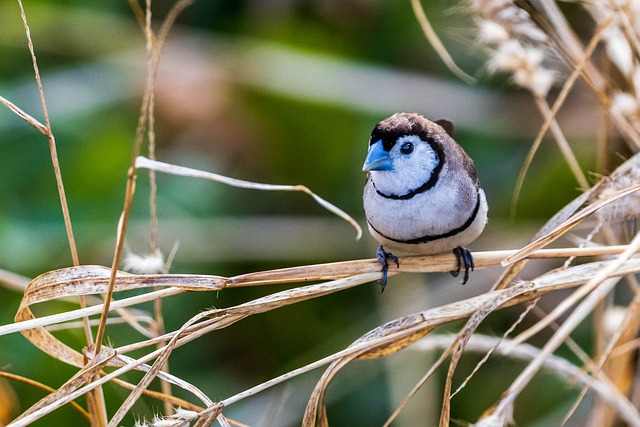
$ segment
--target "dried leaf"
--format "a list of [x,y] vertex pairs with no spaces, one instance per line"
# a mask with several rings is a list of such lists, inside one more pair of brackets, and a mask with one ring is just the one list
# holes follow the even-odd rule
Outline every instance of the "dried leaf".
[[248,189],[268,191],[290,191],[303,192],[309,195],[319,204],[324,208],[350,223],[357,231],[356,241],[360,239],[362,235],[362,230],[360,226],[351,216],[332,204],[318,196],[305,186],[301,185],[276,185],[252,182],[236,179],[213,173],[152,160],[139,155],[136,159],[136,167],[149,169],[170,174],[211,180],[235,187]]
[[550,232],[534,241],[512,255],[504,259],[501,263],[504,267],[526,257],[533,252],[547,245],[561,236],[583,220],[601,208],[615,202],[624,197],[634,193],[640,189],[640,184],[636,184],[613,193],[595,203],[588,206],[577,213],[562,223]]

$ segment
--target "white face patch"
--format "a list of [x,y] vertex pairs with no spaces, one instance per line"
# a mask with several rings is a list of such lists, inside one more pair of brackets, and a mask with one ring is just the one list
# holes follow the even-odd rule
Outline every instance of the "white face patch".
[[429,181],[440,160],[437,153],[430,144],[422,140],[416,135],[406,135],[398,138],[396,143],[392,148],[389,153],[392,162],[393,168],[387,171],[371,171],[371,176],[375,185],[377,190],[385,194],[394,195],[401,195],[406,194],[419,188]]

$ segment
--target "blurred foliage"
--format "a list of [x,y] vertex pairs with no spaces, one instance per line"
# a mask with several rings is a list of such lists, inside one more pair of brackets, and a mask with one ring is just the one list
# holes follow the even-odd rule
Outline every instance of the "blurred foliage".
[[[542,121],[526,112],[527,94],[508,91],[506,82],[482,81],[478,88],[467,88],[450,75],[424,38],[407,1],[326,0],[318,1],[197,1],[179,18],[159,71],[157,117],[158,159],[240,178],[271,183],[303,184],[362,221],[361,195],[365,175],[360,171],[370,130],[380,120],[393,112],[386,103],[377,104],[377,94],[396,90],[372,86],[366,95],[372,101],[359,108],[306,95],[294,96],[233,78],[243,73],[242,47],[278,44],[282,49],[339,60],[347,67],[363,67],[363,73],[414,73],[444,86],[454,84],[482,97],[491,85],[492,95],[506,98],[513,108],[502,112],[465,110],[465,100],[453,100],[458,115],[456,137],[474,159],[491,206],[489,228],[474,249],[502,249],[527,240],[533,229],[520,226],[539,225],[577,194],[575,182],[551,143],[544,144],[528,176],[515,220],[508,217],[515,180],[534,135],[516,132],[519,107],[525,109],[520,117],[534,130]],[[145,58],[144,39],[126,2],[30,0],[25,6],[43,79],[82,263],[110,265],[141,97]],[[368,235],[358,243],[347,225],[334,219],[305,196],[230,189],[215,183],[171,176],[159,176],[160,237],[166,254],[176,239],[181,244],[171,271],[231,275],[261,269],[372,256],[375,245]],[[376,283],[246,320],[177,350],[171,362],[173,372],[194,382],[213,398],[225,397],[342,348],[370,329],[394,317],[385,307],[413,284],[398,276],[382,297]],[[71,264],[46,139],[5,109],[0,110],[0,267],[29,277]],[[290,254],[293,258],[251,255],[245,258],[227,252],[238,249],[219,239],[184,240],[183,228],[167,229],[164,221],[175,220],[197,226],[204,219],[245,218],[249,221],[278,216],[327,220],[307,234],[273,234],[270,242],[277,254]],[[385,370],[383,362],[367,361],[352,367],[355,379],[344,379],[329,390],[331,425],[379,425],[393,409],[388,383],[395,371]],[[42,115],[17,3],[3,1],[0,6],[0,93],[39,119]],[[55,387],[71,375],[74,370],[53,361],[19,336],[1,337],[0,366]],[[473,38],[466,21],[451,18],[449,1],[424,2],[436,29],[464,67],[482,73],[482,58],[468,47]],[[266,294],[262,289],[240,289],[229,292],[177,296],[164,303],[167,326],[173,329],[207,306],[225,307]],[[472,421],[505,384],[488,378],[480,390],[470,389],[455,399],[452,417]],[[146,251],[148,179],[140,173],[133,217],[140,226],[133,228],[128,243],[137,251]],[[304,401],[320,373],[297,384],[289,421],[298,425]],[[18,293],[0,287],[1,323],[10,323],[20,300]],[[407,97],[422,99],[427,114],[438,114],[442,99],[398,90],[398,105]],[[181,62],[183,74],[162,75],[176,49],[193,56],[195,63]],[[82,422],[76,413],[66,408],[36,425],[62,425]],[[258,426],[264,415],[242,405],[229,412],[243,422]],[[13,382],[23,411],[43,393]],[[592,140],[582,140],[576,148],[587,169],[593,163]],[[491,280],[475,279],[464,290],[473,294],[483,292]],[[136,408],[149,418],[159,403],[144,398]],[[256,243],[239,227],[229,232],[238,235],[239,245],[249,248]],[[173,3],[164,0],[153,5],[157,24]],[[64,332],[65,339],[79,349],[84,345],[82,333]],[[127,394],[114,386],[107,387],[111,406]],[[117,325],[106,334],[116,343],[129,338]],[[190,81],[195,66],[214,77]],[[458,284],[447,276],[433,275],[451,288]],[[296,244],[310,248],[310,252],[294,257]],[[420,370],[404,387],[406,392],[422,374]],[[299,77],[323,84],[322,75]],[[501,359],[505,371],[518,368]],[[421,309],[436,304],[427,298]],[[561,404],[555,397],[543,405]],[[533,383],[532,395],[543,385]],[[191,247],[199,256],[186,255]],[[441,399],[438,386],[433,399]]]

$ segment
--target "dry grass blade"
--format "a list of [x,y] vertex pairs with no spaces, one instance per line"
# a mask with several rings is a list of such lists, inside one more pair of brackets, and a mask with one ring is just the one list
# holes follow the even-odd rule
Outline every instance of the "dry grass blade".
[[311,395],[306,407],[302,422],[302,427],[329,427],[328,418],[324,399],[326,388],[341,368],[345,366],[358,357],[357,353],[342,358],[334,362],[327,368],[318,382]]
[[472,336],[486,317],[511,299],[523,293],[523,289],[527,290],[530,286],[525,282],[520,284],[513,286],[500,293],[495,299],[489,301],[481,307],[472,315],[459,333],[457,340],[451,345],[455,346],[451,358],[445,384],[444,394],[440,416],[440,427],[449,427],[451,408],[451,385],[453,381],[453,377],[463,352]]
[[[21,331],[33,344],[54,357],[60,360],[75,366],[82,366],[84,362],[82,355],[54,338],[43,326],[84,317],[102,312],[102,304],[36,319],[31,310],[33,305],[71,296],[80,296],[100,294],[106,291],[109,285],[110,269],[98,266],[81,266],[48,272],[35,278],[27,288],[15,317],[17,323],[0,326],[0,335]],[[113,311],[129,304],[135,304],[190,290],[222,289],[226,285],[221,277],[182,275],[170,276],[166,275],[138,276],[120,272],[115,289],[121,291],[160,286],[171,288],[114,302]]]
[[47,137],[48,133],[47,127],[31,116],[25,112],[17,106],[5,98],[0,95],[0,102],[3,104],[18,116],[24,120],[45,136]]
[[30,281],[29,278],[0,268],[0,283],[9,289],[22,293]]
[[[25,377],[9,373],[9,372],[0,371],[0,377],[5,378],[10,380],[24,383],[33,387],[35,387],[50,393],[55,392],[55,389],[46,385]],[[72,401],[70,403],[71,407],[78,412],[85,418],[88,420],[90,418],[88,413],[77,403]]]
[[107,352],[103,352],[101,358],[92,360],[62,386],[52,393],[46,396],[15,419],[8,426],[15,427],[28,426],[36,420],[85,394],[99,386],[102,383],[95,383],[87,389],[77,392],[85,384],[89,383],[96,375],[109,361],[115,354],[107,354]]
[[[565,418],[565,424],[568,419],[575,411],[587,392],[592,386],[596,379],[604,368],[606,363],[611,361],[611,356],[623,337],[627,337],[626,342],[631,338],[636,336],[638,328],[638,316],[640,312],[640,293],[636,293],[633,299],[625,310],[624,318],[619,326],[615,328],[604,351],[599,356],[597,363],[591,369],[591,380],[584,386],[570,411]],[[629,390],[620,390],[626,394]]]
[[[342,353],[334,355],[333,360],[355,354],[361,357],[377,357],[392,353],[406,346],[439,324],[467,316],[504,294],[488,293],[477,297],[404,318],[376,329]],[[373,280],[380,276],[377,271],[358,276],[352,276],[332,282],[297,288],[268,296],[236,307],[206,313],[211,323],[194,330],[190,335],[176,340],[179,346],[211,330],[226,326],[246,316],[274,309],[289,304]],[[21,313],[30,305],[78,293],[100,293],[108,286],[109,270],[102,267],[80,267],[47,273],[34,280],[28,288]],[[203,289],[209,290],[231,285],[222,278],[202,276],[176,275],[139,276],[120,273],[116,282],[116,290],[138,289],[142,287],[169,286],[181,285],[190,290]],[[565,270],[535,282],[535,292],[526,299],[567,286],[574,286],[607,263],[592,263]],[[133,368],[142,368],[145,361],[157,357],[158,353],[154,352],[141,359],[127,362],[128,367],[100,379],[100,383],[104,383]],[[284,376],[274,381],[224,401],[225,406],[256,393],[265,388],[292,377]],[[625,274],[640,269],[639,263],[632,259],[614,273]],[[96,387],[94,382],[80,389],[74,381],[73,398]],[[29,413],[31,420],[54,409],[47,405],[47,409],[38,407],[36,416]],[[96,373],[84,370],[86,376],[79,376],[79,384]],[[523,293],[506,304],[511,305],[522,301]],[[66,399],[55,399],[57,405],[70,401]],[[331,359],[325,359],[321,363],[328,363]],[[111,357],[107,363],[116,362]],[[305,372],[299,369],[295,375]],[[118,353],[128,350],[119,348]],[[82,364],[81,359],[74,364]]]
[[578,289],[569,297],[565,298],[549,313],[545,315],[542,319],[513,339],[513,343],[517,344],[525,342],[535,335],[548,327],[552,324],[592,291],[597,284],[593,286],[584,286]]
[[[581,206],[589,201],[593,202],[604,199],[638,181],[637,172],[640,155],[635,155],[623,163],[609,176],[602,179],[568,204],[547,221],[534,237],[534,242],[562,228],[564,224]],[[613,203],[600,213],[609,219],[622,220],[636,215],[638,196],[628,196],[626,202],[620,201]],[[493,289],[500,289],[508,286],[521,270],[527,262],[524,258],[510,264],[508,268],[494,285]]]
[[558,136],[557,140],[576,178],[585,191],[589,186],[587,180],[570,150],[567,150],[568,145],[559,129],[559,126],[555,119],[559,111],[578,78],[583,72],[584,68],[589,61],[601,39],[605,30],[611,22],[610,18],[601,24],[589,43],[578,64],[575,65],[569,77],[564,84],[561,91],[550,110],[544,100],[537,98],[537,102],[540,108],[544,113],[545,120],[538,132],[524,163],[517,180],[513,198],[512,213],[515,211],[515,206],[519,197],[526,174],[536,152],[549,128],[553,127],[554,134]]
[[141,7],[137,0],[128,0],[129,5],[133,12],[137,22],[144,33],[145,30],[145,13]]
[[[404,409],[408,404],[410,400],[424,384],[444,362],[449,355],[453,348],[453,344],[449,344],[444,350],[437,360],[429,366],[429,369],[407,394],[407,395],[385,422],[382,427],[389,427],[391,424]],[[420,342],[419,340],[416,344]]]
[[545,246],[558,238],[586,218],[598,210],[628,195],[640,190],[640,183],[615,192],[604,199],[590,205],[568,219],[547,234],[534,241],[515,253],[504,259],[501,263],[504,267],[527,257],[531,253]]
[[[336,359],[346,357],[353,359],[352,354],[362,358],[386,356],[404,348],[429,332],[439,325],[474,315],[485,307],[490,307],[494,301],[501,301],[502,305],[493,309],[508,307],[535,299],[545,294],[566,288],[578,286],[587,282],[596,274],[614,277],[620,277],[632,271],[640,271],[640,259],[631,259],[621,263],[622,257],[615,262],[596,262],[572,267],[550,273],[512,288],[489,292],[466,300],[457,301],[450,304],[400,318],[374,329],[343,351],[334,355]],[[322,400],[319,396],[314,394],[313,401],[307,408],[309,422],[314,420]],[[322,380],[316,387],[320,390],[325,390],[328,384]],[[343,364],[335,364],[331,366],[332,371]],[[326,381],[333,377],[335,373],[327,374]]]
[[[282,307],[333,293],[375,280],[376,275],[370,273],[352,276],[328,282],[299,287],[275,293],[235,306],[227,308],[210,310],[197,316],[211,318],[193,327],[193,331],[189,330],[190,334],[179,340],[178,344],[181,345],[209,332],[226,327],[249,316],[273,310]],[[166,336],[173,337],[173,333]]]
[[[147,3],[147,11],[144,30],[148,40],[148,44],[151,48],[150,57],[147,64],[148,68],[147,72],[148,78],[146,89],[148,93],[148,103],[145,108],[141,108],[141,114],[147,113],[147,117],[148,156],[155,161],[155,95],[154,91],[159,63],[162,50],[171,28],[182,11],[192,4],[192,0],[179,0],[173,5],[161,26],[157,39],[151,30],[150,15],[151,2]],[[150,193],[149,197],[150,213],[150,230],[149,234],[150,246],[151,251],[155,253],[159,251],[157,240],[158,225],[156,196],[157,198],[157,187],[155,171],[150,169],[149,172],[149,179]],[[135,155],[132,160],[135,162]]]
[[[116,425],[124,417],[132,405],[142,392],[159,372],[160,368],[166,361],[173,349],[209,332],[228,326],[248,316],[276,309],[288,305],[348,288],[371,280],[371,275],[361,275],[326,283],[296,288],[280,292],[234,307],[223,309],[217,309],[201,313],[194,317],[179,330],[172,334],[171,340],[160,353],[153,366],[147,373],[136,389],[125,402],[111,420],[109,424]],[[188,330],[203,318],[212,318],[204,325],[200,325],[194,332]],[[182,336],[188,332],[191,336]]]
[[[507,338],[515,329],[537,305],[540,299],[533,299],[522,312],[516,321],[503,333],[501,338],[492,348],[488,349],[483,357],[475,366],[471,372],[451,395],[451,399],[462,390],[463,390],[472,378],[487,361],[492,354]],[[465,346],[465,351],[468,347],[468,340]]]
[[[610,292],[617,282],[617,279],[608,279],[612,273],[616,273],[616,278],[618,269],[630,260],[640,246],[640,232],[634,238],[625,252],[609,263],[589,279],[583,288],[592,291],[559,328],[553,336],[545,345],[541,352],[521,373],[508,389],[494,408],[493,413],[498,414],[510,411],[516,398],[544,363],[544,359],[550,355],[589,314],[593,312],[595,306]],[[640,414],[637,421],[640,426]]]
[[536,234],[533,239],[535,241],[550,233],[555,229],[560,228],[576,211],[597,194],[604,180],[601,180],[588,190],[584,192],[569,203],[552,216]]
[[427,17],[420,1],[421,0],[411,0],[413,11],[422,29],[424,34],[429,42],[433,47],[442,60],[452,73],[465,82],[471,84],[475,84],[476,80],[459,68],[433,29]]
[[[100,352],[107,324],[107,320],[114,289],[117,271],[122,253],[135,187],[136,172],[135,167],[136,158],[141,147],[145,125],[150,121],[149,130],[153,142],[155,138],[153,128],[153,107],[155,79],[163,44],[170,28],[180,12],[190,4],[191,0],[182,0],[175,3],[170,10],[161,28],[161,37],[156,39],[151,28],[151,1],[147,0],[146,7],[144,31],[146,38],[146,46],[148,55],[147,66],[147,73],[143,101],[136,131],[136,137],[131,161],[133,165],[128,169],[124,205],[120,220],[118,225],[111,272],[108,289],[106,293],[104,305],[96,335],[96,353]],[[155,194],[151,197],[152,217],[152,241],[155,247]],[[151,152],[153,156],[154,147],[152,142]],[[156,182],[153,175],[152,183]],[[134,6],[134,10],[139,9]]]
[[[211,405],[214,403],[202,391],[193,385],[169,373],[162,371],[157,376],[163,381],[174,385],[181,388],[195,397],[206,405]],[[142,363],[138,360],[121,354],[119,349],[113,349],[117,356],[109,362],[111,366],[121,367],[128,367],[128,370],[135,369],[141,372],[148,372],[152,369],[148,364]],[[181,407],[199,411],[203,410],[202,407],[170,395],[149,390],[144,390],[143,393],[154,397],[158,399]],[[126,389],[134,391],[139,388],[139,385],[133,385],[117,378],[112,378],[112,381]],[[163,351],[161,349],[156,349],[155,353],[145,355],[145,360],[151,360]],[[87,356],[92,358],[95,354],[91,351],[87,351]]]
[[[527,344],[520,344],[516,345],[507,339],[483,335],[475,333],[471,338],[465,349],[469,352],[485,353],[494,350],[496,354],[514,360],[530,362],[540,353],[540,349]],[[600,397],[611,405],[627,423],[633,424],[637,419],[637,410],[629,401],[615,386],[602,376],[592,381],[592,388]],[[585,385],[589,384],[593,378],[582,369],[567,360],[553,354],[544,360],[543,368],[555,373],[559,377],[565,379],[569,378],[577,380],[580,384]],[[411,350],[431,352],[435,349],[449,349],[453,341],[457,339],[457,335],[437,335],[433,334],[415,343]]]
[[303,192],[309,195],[319,204],[324,208],[350,223],[357,231],[356,239],[359,240],[362,235],[362,230],[359,224],[349,215],[334,205],[318,196],[305,186],[301,185],[276,185],[252,182],[228,177],[213,173],[151,160],[142,156],[138,156],[136,160],[136,168],[144,168],[175,175],[185,176],[211,180],[235,187],[249,189],[268,191],[290,191]]
[[[416,384],[384,424],[385,427],[389,426],[393,421],[408,404],[410,400],[444,361],[448,355],[454,352],[447,376],[445,387],[445,393],[441,412],[440,423],[448,425],[450,414],[450,399],[464,386],[464,382],[453,394],[450,393],[452,377],[458,361],[477,327],[483,319],[502,303],[498,304],[492,309],[489,306],[499,301],[488,301],[486,305],[474,313],[465,326],[455,337],[452,343],[447,346],[436,362],[431,365],[428,371]],[[498,346],[501,341],[499,341],[494,348],[489,349],[485,357],[465,380],[465,384],[470,378],[479,368],[480,364],[487,360],[493,350]],[[509,293],[505,293],[499,298],[504,304],[508,299]],[[507,336],[519,322],[517,322],[504,334]],[[530,309],[529,307],[521,317],[522,318]],[[514,294],[518,292],[515,286],[514,288]],[[537,299],[529,305],[531,308]]]
[[[67,200],[58,157],[55,138],[52,129],[38,65],[34,47],[22,0],[18,0],[19,5],[35,76],[39,95],[45,121],[44,135],[48,138],[49,151],[51,160],[53,167],[64,222],[73,265],[77,267],[80,263]],[[100,426],[104,425],[106,420],[106,410],[103,396],[101,390],[97,390],[88,397],[92,424]],[[88,345],[93,345],[93,339],[88,319],[82,318],[85,336]],[[13,111],[18,113],[23,118],[33,125],[42,132],[43,130],[31,117],[25,114],[20,114],[16,109],[12,108]],[[84,297],[80,297],[80,303],[84,308],[85,304]]]
[[154,362],[152,367],[148,370],[142,379],[113,416],[109,422],[108,427],[114,427],[118,425],[129,411],[133,405],[159,373],[168,360],[173,350],[177,346],[177,342],[184,330],[205,316],[202,314],[194,317],[182,327],[164,347],[160,354]]
[[[104,350],[96,357],[60,389],[43,399],[27,411],[21,415],[20,420],[16,419],[12,426],[18,426],[27,425],[67,403],[100,387],[107,382],[116,380],[119,376],[134,369],[144,370],[145,363],[157,356],[157,352],[146,355],[137,360],[131,359],[125,363],[120,363],[118,353],[112,350]],[[172,381],[173,377],[165,373],[160,373],[159,376],[180,386],[187,384],[186,390],[195,391],[194,395],[198,396],[208,405],[213,404],[204,394],[189,384],[181,381]],[[98,377],[101,368],[107,365],[120,366],[117,370],[107,374],[102,373],[102,378]],[[137,391],[142,389],[139,387],[133,387]],[[172,399],[169,395],[164,399]]]
[[446,377],[443,401],[439,423],[440,427],[448,427],[450,423],[450,410],[451,392],[453,377],[459,361],[466,346],[471,337],[484,319],[498,308],[513,298],[520,295],[524,292],[530,290],[530,285],[524,282],[507,289],[499,294],[496,298],[491,300],[474,312],[458,335],[457,338],[452,345],[454,348]]
[[[226,309],[209,311],[200,314],[190,321],[182,330],[172,334],[172,345],[179,346],[213,330],[225,327],[248,316],[330,293],[373,280],[378,275],[367,274],[358,276],[354,276],[328,283],[317,284],[276,293],[260,299]],[[164,351],[158,350],[148,354],[137,360],[121,359],[127,364],[114,372],[105,376],[98,381],[94,381],[82,388],[77,388],[86,382],[86,378],[95,375],[95,370],[88,372],[81,376],[82,382],[77,381],[65,389],[65,395],[76,397],[97,387],[104,382],[115,378],[130,369],[140,369],[148,372],[148,381],[156,375],[186,389],[182,383],[171,379],[169,375],[153,369],[145,369],[144,364],[147,360],[158,358],[154,366],[161,366],[165,360],[162,356],[168,357],[170,353],[165,346]],[[78,280],[70,286],[98,294],[108,286],[108,270],[101,268],[93,270],[86,269],[83,280]],[[129,279],[135,278],[144,279],[144,287],[153,287],[168,280],[168,275],[158,275],[155,282],[153,277],[122,274],[116,282],[116,290],[139,289],[141,285],[134,287]],[[53,406],[66,403],[69,398],[56,395],[36,407],[26,415],[29,421],[45,415],[53,410]],[[197,289],[204,279],[188,275],[185,279],[194,279],[186,288]],[[129,399],[110,423],[114,423],[128,411]],[[192,324],[204,318],[212,318],[205,326],[200,325],[196,328],[189,329]],[[135,388],[132,400],[146,389],[146,384],[142,383]],[[123,366],[119,358],[110,358],[108,364],[116,366]],[[48,294],[39,294],[39,303],[48,299]],[[114,355],[130,350],[122,348],[117,350]],[[59,294],[64,296],[70,291],[62,289]],[[181,337],[181,331],[189,332],[189,336]],[[112,308],[124,301],[113,302]],[[87,286],[97,281],[98,285],[94,287]],[[205,284],[205,288],[212,289],[211,284]],[[63,270],[63,276],[69,273]],[[200,398],[207,398],[200,393]],[[54,357],[62,358],[56,353]],[[122,279],[129,284],[121,283]],[[91,270],[93,275],[86,273]],[[76,359],[75,364],[81,364]],[[49,275],[56,277],[55,273]],[[148,344],[153,344],[151,339]],[[220,286],[214,286],[215,290]],[[45,350],[51,351],[51,347]]]
[[[227,284],[237,286],[252,286],[265,284],[288,283],[335,279],[355,274],[380,271],[379,261],[373,259],[366,259],[286,268],[274,270],[250,273],[229,278]],[[399,257],[400,267],[390,266],[389,275],[396,274],[400,272],[427,273],[436,272],[449,272],[455,270],[457,266],[455,256],[449,253],[431,255]],[[620,254],[628,247],[624,245],[615,246],[574,248],[543,249],[529,253],[527,257],[533,259],[577,257],[584,257]],[[498,250],[494,251],[473,252],[473,256],[476,270],[484,268],[499,265],[502,260],[519,252],[519,250]]]
[[[389,322],[365,334],[346,349],[352,351],[336,360],[327,368],[318,382],[307,404],[302,425],[306,427],[311,427],[316,425],[324,427],[328,425],[328,421],[324,398],[329,383],[342,368],[352,361],[360,358],[364,359],[381,357],[394,353],[407,347],[433,330],[436,326],[432,325],[420,326],[425,320],[421,313],[417,313]],[[389,340],[388,337],[400,333],[399,337]],[[382,344],[374,344],[378,341],[382,341]]]
[[[568,204],[554,215],[536,234],[533,239],[534,241],[546,235],[563,223],[581,207],[588,200],[592,197],[603,182],[602,180],[596,184]],[[492,287],[492,290],[507,288],[516,278],[528,262],[528,259],[521,259],[508,265],[499,278]]]
[[[43,110],[45,121],[46,135],[48,139],[51,159],[53,166],[60,200],[69,244],[73,262],[76,266],[80,264],[71,223],[69,211],[59,164],[55,140],[52,130],[38,66],[32,39],[23,5],[22,0],[18,0],[29,48],[41,103]],[[29,122],[29,116],[18,114],[23,118]],[[86,328],[87,335],[89,333],[88,324]]]
[[[34,305],[73,296],[101,294],[108,289],[111,272],[107,268],[99,266],[80,266],[48,272],[34,279],[27,288],[21,305],[16,315],[16,324],[0,326],[0,335],[21,331],[34,344],[53,356],[75,366],[82,366],[82,354],[57,341],[43,326],[64,322],[99,313],[104,308],[101,304],[36,319],[30,308]],[[165,289],[131,297],[114,302],[111,311],[148,301],[171,296],[186,291],[218,290],[237,287],[346,278],[365,273],[369,274],[374,278],[379,277],[379,266],[374,259],[298,267],[248,274],[227,279],[219,276],[179,275],[136,275],[118,272],[114,292],[155,287],[165,287]],[[451,254],[401,258],[401,269],[393,271],[421,272],[448,271],[455,268],[455,257]],[[619,253],[627,247],[540,250],[531,257],[572,256]],[[496,264],[512,251],[492,251],[474,253],[477,268]],[[307,288],[296,288],[285,294],[275,294],[270,297],[272,302],[283,300],[300,300],[309,297]],[[238,314],[243,310],[249,313],[256,308],[246,305],[237,307]]]
[[[380,263],[375,259],[364,259],[331,263],[284,268],[274,270],[243,274],[229,278],[228,284],[238,286],[251,286],[263,284],[288,283],[335,279],[356,274],[380,272]],[[448,272],[457,269],[457,261],[452,252],[432,255],[399,257],[400,267],[390,265],[389,276],[400,272]],[[473,254],[476,269],[479,269],[499,264],[501,260],[515,251],[500,251],[478,252]],[[554,256],[551,252],[537,254],[543,256],[547,255]]]
[[[22,0],[18,0],[19,5],[33,67],[38,89],[41,104],[45,121],[45,135],[48,141],[50,156],[53,167],[60,202],[69,246],[74,267],[80,265],[71,219],[59,162],[55,138],[52,129],[38,65],[34,47]],[[106,410],[103,396],[100,389],[89,396],[89,401],[92,425],[104,426],[106,419]],[[82,319],[83,323],[85,336],[88,345],[93,345],[91,330],[88,319],[86,317]],[[22,115],[18,114],[41,131],[43,130],[34,124],[26,114]],[[84,308],[85,304],[84,297],[80,297],[80,303]]]

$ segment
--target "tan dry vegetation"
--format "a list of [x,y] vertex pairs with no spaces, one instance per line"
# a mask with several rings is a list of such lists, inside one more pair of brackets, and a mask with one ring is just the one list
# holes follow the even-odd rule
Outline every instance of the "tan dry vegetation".
[[[147,41],[148,57],[147,79],[128,177],[127,190],[111,267],[80,265],[44,95],[40,87],[46,121],[42,124],[7,99],[0,98],[6,107],[37,129],[49,141],[74,267],[42,273],[27,285],[13,324],[0,326],[0,335],[21,332],[35,347],[78,370],[56,391],[6,372],[4,376],[11,381],[24,381],[47,390],[47,395],[7,425],[18,427],[42,419],[62,405],[72,404],[96,426],[118,426],[143,393],[165,403],[165,413],[150,422],[157,425],[243,425],[224,416],[227,407],[319,367],[327,366],[301,417],[305,426],[329,424],[324,400],[327,386],[343,367],[357,359],[385,357],[405,348],[440,350],[442,355],[425,373],[385,424],[390,424],[420,387],[450,356],[439,425],[449,426],[454,373],[463,351],[500,354],[527,362],[518,376],[475,425],[505,425],[510,422],[518,396],[541,368],[549,369],[573,385],[575,376],[583,390],[593,390],[599,399],[591,409],[594,425],[609,426],[619,420],[640,427],[640,414],[633,396],[640,391],[640,375],[634,362],[640,318],[640,289],[634,275],[640,271],[640,233],[630,237],[618,224],[637,216],[640,208],[640,155],[635,155],[594,185],[590,185],[555,117],[578,80],[600,101],[608,131],[600,143],[618,134],[634,153],[640,146],[639,57],[640,11],[633,2],[613,1],[583,2],[595,20],[592,37],[585,45],[579,40],[554,2],[542,0],[534,6],[507,1],[472,1],[465,12],[473,16],[479,28],[477,43],[489,51],[488,72],[508,72],[516,84],[529,91],[544,120],[521,175],[519,189],[548,130],[585,193],[548,221],[531,244],[519,250],[499,250],[473,253],[477,269],[503,264],[505,271],[489,292],[417,313],[407,313],[370,331],[348,347],[222,400],[213,398],[166,369],[173,350],[251,316],[340,291],[379,279],[379,266],[375,260],[357,260],[249,273],[233,277],[178,274],[157,271],[168,267],[156,244],[155,172],[186,175],[253,189],[306,192],[324,207],[351,223],[361,235],[356,221],[303,186],[270,186],[155,161],[154,87],[162,46],[176,17],[191,2],[177,1],[157,34],[151,28],[151,10],[130,2]],[[138,307],[145,303],[166,301],[184,292],[231,292],[238,287],[275,285],[285,283],[295,286],[238,305],[190,313],[191,318],[178,329],[163,332],[160,306],[152,313]],[[145,168],[151,174],[151,241],[157,258],[149,257],[139,269],[148,274],[131,274],[119,271],[137,175]],[[515,338],[508,337],[520,323],[515,323],[498,339],[474,333],[488,315],[507,307],[520,306],[524,318],[542,296],[564,289],[572,290],[571,295]],[[571,333],[595,313],[601,327],[593,329],[598,346],[593,358],[573,347],[584,365],[577,367],[553,352],[565,342],[572,346]],[[450,271],[455,268],[453,254],[400,258],[400,269],[392,268],[389,274]],[[567,258],[564,268],[548,271],[530,280],[518,280],[518,273],[526,262],[541,258]],[[117,347],[105,341],[105,330],[114,323],[128,324],[147,338]],[[555,249],[543,248],[586,219],[591,220],[590,233],[574,247]],[[76,327],[80,320],[88,338],[84,349],[71,348],[50,333],[50,328]],[[417,0],[411,2],[428,37],[454,71],[468,81],[437,37]],[[129,390],[116,413],[107,413],[102,386],[109,382]],[[34,306],[60,300],[80,300],[79,308],[39,317],[31,311]],[[623,305],[615,305],[606,297],[625,281],[634,296]],[[457,335],[442,338],[432,333],[438,326],[467,318]],[[525,343],[531,336],[547,328],[553,332],[540,349]],[[2,271],[2,282],[19,289],[27,279]],[[37,79],[40,84],[35,51],[23,11],[23,19]],[[122,381],[121,375],[136,370],[144,375],[135,385]],[[188,401],[174,396],[167,384],[185,390],[192,398]],[[606,318],[616,312],[620,323],[606,331]],[[151,382],[157,378],[165,385],[162,392],[148,390]],[[145,140],[149,147],[149,158],[137,156]],[[94,337],[90,326],[99,314],[98,331]],[[87,408],[81,409],[75,401],[85,395]],[[615,77],[604,71],[603,62],[615,69]],[[471,374],[460,387],[473,379]]]

